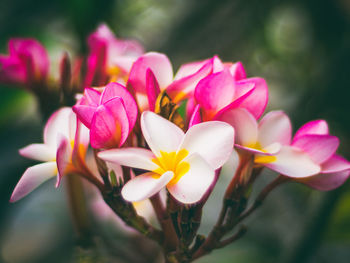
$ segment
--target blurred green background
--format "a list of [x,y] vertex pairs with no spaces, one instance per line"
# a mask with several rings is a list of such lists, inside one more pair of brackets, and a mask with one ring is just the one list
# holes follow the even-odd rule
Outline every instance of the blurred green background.
[[[7,42],[10,37],[34,37],[40,40],[49,51],[52,62],[51,74],[55,76],[59,59],[64,50],[74,54],[86,54],[86,36],[102,22],[106,22],[119,37],[137,39],[150,51],[165,52],[170,58],[176,70],[181,63],[207,58],[217,54],[225,61],[242,61],[249,76],[260,76],[266,78],[270,91],[269,109],[282,109],[290,115],[295,129],[310,119],[324,118],[329,122],[332,133],[340,137],[341,141],[340,153],[350,159],[350,66],[350,2],[346,0],[296,0],[290,1],[260,0],[173,0],[113,0],[55,0],[51,1],[29,0],[1,0],[0,5],[0,53],[7,53]],[[55,189],[51,180],[23,200],[14,204],[7,203],[16,183],[26,168],[35,163],[18,156],[18,149],[30,143],[42,141],[42,123],[33,97],[25,91],[6,86],[0,86],[0,135],[1,140],[0,157],[0,261],[11,263],[58,262],[112,262],[102,256],[106,249],[106,242],[98,239],[99,249],[97,254],[82,256],[74,247],[74,233],[63,188]],[[197,262],[225,262],[244,263],[249,262],[316,263],[348,263],[350,258],[350,182],[329,193],[312,191],[301,185],[291,184],[282,187],[271,194],[262,208],[246,222],[249,230],[244,238],[224,249],[216,251]],[[117,262],[151,262],[146,258],[127,251],[135,249],[135,242],[139,242],[137,248],[142,248],[144,241],[111,230],[112,226],[99,226],[93,222],[93,228],[101,230],[115,246],[112,253]],[[206,208],[201,232],[206,234],[214,220],[220,207],[217,202],[227,179],[223,178]],[[267,172],[258,182],[258,188],[272,178]]]

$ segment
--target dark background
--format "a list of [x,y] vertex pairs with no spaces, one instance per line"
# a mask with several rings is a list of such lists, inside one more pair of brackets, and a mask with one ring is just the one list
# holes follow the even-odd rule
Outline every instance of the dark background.
[[[224,61],[242,61],[249,76],[260,76],[266,78],[270,91],[269,109],[282,109],[290,115],[295,129],[309,120],[323,118],[329,122],[332,133],[341,138],[339,153],[350,159],[350,122],[349,111],[350,67],[350,2],[346,0],[320,1],[235,0],[203,0],[199,1],[189,0],[164,1],[148,0],[95,0],[91,1],[77,0],[32,1],[26,0],[0,0],[0,53],[7,53],[7,40],[12,37],[34,37],[41,41],[49,51],[52,63],[51,73],[54,79],[60,55],[66,50],[71,54],[86,54],[86,36],[102,22],[106,22],[119,37],[139,39],[149,51],[153,50],[167,53],[175,69],[182,63],[205,58],[218,54]],[[23,200],[15,204],[8,203],[11,192],[26,167],[35,163],[18,156],[17,150],[30,143],[42,141],[42,123],[33,97],[25,91],[2,85],[0,89],[0,141],[0,261],[12,263],[33,262],[71,262],[78,252],[74,249],[74,233],[66,203],[64,189],[53,189],[53,182],[49,182]],[[249,232],[242,240],[199,261],[204,262],[275,262],[291,263],[350,262],[350,183],[346,184],[336,190],[326,193],[312,191],[301,185],[291,184],[277,190],[266,200],[265,204],[247,223]],[[115,254],[116,262],[132,262],[126,258],[127,250],[133,248],[130,239],[122,235],[110,238],[120,244]],[[208,205],[202,230],[205,234],[215,217],[215,197]],[[88,255],[77,262],[110,262],[97,257],[93,260]],[[266,174],[259,182],[270,179],[270,174]],[[140,258],[133,261],[143,262]]]

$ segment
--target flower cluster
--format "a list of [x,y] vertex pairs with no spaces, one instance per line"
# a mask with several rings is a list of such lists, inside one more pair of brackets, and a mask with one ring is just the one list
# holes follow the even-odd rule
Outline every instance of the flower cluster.
[[[186,240],[185,245],[188,249],[186,256],[188,260],[197,258],[220,246],[220,239],[251,211],[241,201],[264,166],[280,174],[274,184],[292,180],[319,190],[331,190],[343,184],[350,175],[350,163],[336,153],[339,143],[337,136],[330,135],[326,121],[318,120],[309,122],[296,131],[293,138],[291,121],[283,111],[272,111],[264,114],[268,101],[268,87],[266,81],[259,77],[248,77],[241,62],[224,62],[217,56],[204,60],[181,65],[174,76],[171,63],[165,54],[154,52],[144,53],[142,46],[134,41],[117,39],[106,25],[102,25],[88,39],[89,53],[86,59],[77,58],[71,68],[66,56],[62,61],[59,82],[58,92],[65,102],[76,98],[75,105],[66,105],[52,114],[44,128],[44,144],[32,144],[20,150],[20,155],[43,162],[27,169],[18,183],[11,197],[11,201],[19,200],[49,178],[57,176],[57,187],[64,176],[79,175],[97,186],[107,204],[128,224],[143,233],[146,222],[135,213],[126,213],[125,209],[133,209],[129,202],[137,202],[150,199],[160,220],[166,245],[165,252],[177,251],[178,244]],[[35,40],[14,39],[9,42],[9,56],[0,56],[0,82],[24,85],[29,89],[34,89],[37,82],[49,86],[48,77],[49,59],[44,48]],[[189,246],[196,234],[196,228],[182,229],[181,215],[188,210],[200,211],[214,187],[223,167],[231,170],[232,178],[225,195],[223,213],[213,231],[206,240],[190,250]],[[159,192],[165,190],[168,194],[167,209],[159,200]],[[148,232],[151,238],[156,239],[155,230]],[[176,235],[175,241],[171,240],[170,235]],[[176,257],[180,258],[185,254],[180,252]]]

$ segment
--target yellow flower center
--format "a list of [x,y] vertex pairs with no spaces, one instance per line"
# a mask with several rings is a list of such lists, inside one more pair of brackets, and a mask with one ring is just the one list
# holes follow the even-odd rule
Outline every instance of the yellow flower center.
[[[254,158],[254,162],[256,163],[265,164],[275,162],[277,158],[275,157],[277,156],[263,155],[255,154]],[[262,152],[266,153],[268,151],[265,151],[262,147],[259,142],[255,142],[257,143],[247,145],[246,147],[247,147],[262,151]]]
[[188,172],[190,168],[189,162],[181,161],[188,155],[188,151],[185,149],[183,149],[178,152],[172,152],[168,153],[166,152],[160,151],[161,156],[153,159],[151,160],[160,167],[153,171],[155,173],[154,178],[158,178],[163,174],[168,171],[173,171],[174,175],[173,179],[169,182],[170,186],[175,184],[180,180],[182,176]]

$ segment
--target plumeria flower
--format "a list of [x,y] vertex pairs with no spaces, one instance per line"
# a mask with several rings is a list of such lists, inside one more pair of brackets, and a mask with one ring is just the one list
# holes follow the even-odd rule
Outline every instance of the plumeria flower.
[[298,148],[309,155],[314,162],[321,166],[321,170],[318,175],[301,179],[299,181],[313,188],[326,191],[334,189],[342,185],[346,181],[350,174],[350,162],[335,153],[339,145],[339,140],[336,136],[329,135],[329,131],[327,122],[323,120],[317,120],[315,121],[311,121],[302,126],[296,133],[292,142],[292,146]]
[[104,85],[106,81],[110,80],[110,78],[115,81],[124,81],[128,74],[133,63],[138,57],[144,53],[144,49],[137,41],[117,39],[111,30],[105,24],[101,24],[95,32],[90,35],[88,39],[88,44],[90,51],[87,62],[88,66],[85,82],[85,86],[98,85]]
[[111,83],[106,86],[102,92],[91,88],[85,88],[84,95],[73,108],[73,110],[84,125],[90,129],[90,136],[91,146],[94,148],[105,148],[118,147],[124,144],[128,136],[135,124],[137,117],[137,106],[135,100],[125,87],[118,83]]
[[103,160],[149,171],[136,177],[125,184],[122,190],[122,194],[125,199],[133,202],[147,199],[166,187],[172,196],[180,202],[187,204],[191,204],[200,201],[214,180],[215,174],[215,170],[221,167],[229,157],[233,147],[234,139],[234,131],[232,127],[226,123],[217,121],[204,123],[193,126],[185,133],[178,127],[169,121],[150,111],[145,111],[141,117],[141,127],[143,135],[147,143],[151,150],[140,148],[133,148],[113,149],[100,152],[99,157]]
[[44,162],[28,168],[23,175],[13,191],[10,201],[14,202],[24,197],[44,182],[53,177],[57,176],[56,188],[59,186],[62,176],[77,171],[80,164],[84,162],[85,155],[89,142],[88,131],[77,119],[71,108],[66,107],[55,112],[49,119],[44,129],[44,143],[40,144],[32,144],[20,150],[20,154],[25,157]]
[[47,76],[49,69],[49,60],[48,55],[44,47],[37,41],[33,39],[20,39],[14,38],[9,41],[8,45],[9,51],[9,55],[0,55],[0,83],[6,83],[28,85],[33,84],[33,82],[37,82],[45,80]]
[[223,115],[221,120],[231,124],[235,128],[236,134],[236,147],[245,151],[249,152],[254,155],[254,163],[265,166],[284,175],[295,178],[301,178],[311,176],[319,173],[321,169],[319,164],[313,161],[309,154],[291,145],[290,146],[292,130],[291,123],[287,115],[280,111],[272,111],[265,115],[258,124],[254,116],[248,110],[241,108],[237,108]]
[[[220,72],[211,74],[200,81],[196,87],[194,94],[195,100],[198,104],[193,110],[191,125],[195,124],[194,120],[201,120],[206,121],[211,120],[220,119],[222,115],[233,109],[240,108],[246,109],[257,119],[261,116],[265,109],[268,101],[268,89],[265,80],[261,78],[238,79],[243,76],[243,73],[232,73],[231,69],[226,67]],[[240,72],[243,70],[238,70],[239,66],[235,65],[237,71]]]

